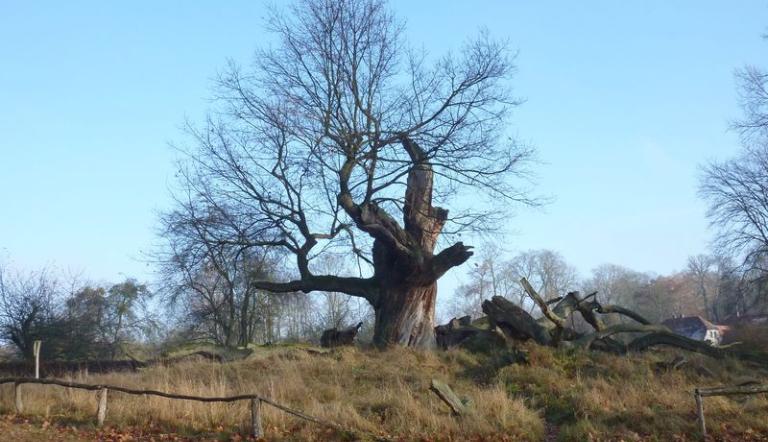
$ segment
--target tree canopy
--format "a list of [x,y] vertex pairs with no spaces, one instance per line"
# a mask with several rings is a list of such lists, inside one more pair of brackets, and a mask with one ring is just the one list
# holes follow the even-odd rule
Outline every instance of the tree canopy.
[[[459,241],[435,253],[439,235],[492,226],[513,202],[533,203],[517,179],[525,175],[522,165],[532,152],[507,136],[510,111],[519,103],[510,93],[509,80],[515,69],[508,48],[482,32],[458,53],[436,58],[406,45],[404,27],[381,0],[301,1],[271,13],[267,26],[276,38],[275,45],[257,51],[253,64],[246,70],[232,63],[218,80],[217,107],[202,127],[189,125],[194,142],[183,147],[177,209],[165,216],[166,231],[178,233],[174,226],[188,225],[197,244],[231,250],[264,249],[282,256],[292,256],[295,266],[286,281],[263,280],[251,282],[253,287],[273,292],[318,291],[338,292],[366,298],[377,312],[377,339],[381,343],[425,343],[431,340],[436,279],[471,256],[470,248]],[[322,254],[343,252],[357,259],[357,275],[316,274],[312,261]],[[450,204],[458,209],[452,212],[435,204]],[[479,194],[487,195],[491,204],[483,206]]]

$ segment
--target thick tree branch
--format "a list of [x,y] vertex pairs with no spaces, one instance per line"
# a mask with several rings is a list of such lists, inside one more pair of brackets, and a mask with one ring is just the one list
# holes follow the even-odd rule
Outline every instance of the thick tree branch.
[[645,325],[649,325],[652,323],[641,315],[633,311],[623,307],[614,305],[602,305],[598,304],[597,311],[602,314],[616,313],[630,318],[641,324]]
[[467,246],[462,243],[464,242],[459,242],[443,250],[432,258],[431,268],[432,272],[430,276],[434,281],[438,279],[449,270],[464,263],[473,255],[472,246]]
[[557,314],[549,309],[548,304],[540,296],[524,276],[520,281],[520,283],[524,289],[539,307],[545,317],[551,321],[555,325],[557,329],[562,330],[565,326],[565,320]]
[[603,339],[619,333],[647,333],[651,332],[656,333],[671,333],[667,327],[659,325],[625,324],[616,324],[590,334],[584,336],[574,341],[575,345],[582,348],[589,349],[596,340],[601,340]]
[[275,293],[283,293],[298,292],[309,293],[315,291],[335,292],[344,293],[353,296],[361,297],[368,300],[372,303],[375,301],[377,293],[373,279],[368,278],[342,277],[326,275],[311,275],[301,279],[284,282],[262,281],[256,281],[252,282],[253,287]]

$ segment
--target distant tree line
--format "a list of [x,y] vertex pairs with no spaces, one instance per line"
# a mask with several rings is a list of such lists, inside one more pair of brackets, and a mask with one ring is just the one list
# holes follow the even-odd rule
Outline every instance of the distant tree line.
[[457,289],[450,312],[454,316],[470,315],[475,317],[482,316],[479,303],[494,296],[503,296],[532,312],[538,308],[519,283],[524,276],[546,301],[576,290],[586,295],[597,290],[600,303],[620,305],[631,309],[653,321],[660,322],[674,315],[701,315],[717,323],[737,314],[761,312],[767,307],[762,298],[762,286],[743,274],[743,270],[729,258],[712,255],[698,255],[690,257],[684,270],[668,275],[660,275],[636,271],[616,264],[605,264],[597,267],[585,278],[580,278],[574,267],[569,264],[560,253],[550,250],[531,250],[518,253],[508,259],[494,246],[487,246],[480,254],[480,258],[468,274],[468,280]]
[[535,250],[521,252],[506,260],[497,246],[487,246],[468,274],[468,280],[457,291],[451,314],[480,316],[480,302],[493,296],[503,296],[530,310],[536,308],[518,282],[524,276],[546,300],[574,290],[590,293],[597,290],[600,302],[626,306],[654,321],[661,321],[673,315],[701,315],[719,323],[733,316],[768,312],[768,72],[759,67],[747,66],[736,72],[743,116],[731,126],[740,135],[741,149],[733,158],[722,161],[712,161],[702,167],[699,192],[708,205],[707,217],[716,235],[709,253],[689,257],[685,270],[665,276],[635,271],[618,265],[606,264],[593,269],[590,276],[581,280],[575,271],[558,252],[550,250]]
[[[205,341],[228,347],[272,343],[283,340],[305,340],[319,337],[324,329],[344,326],[359,322],[372,323],[372,311],[363,299],[353,298],[338,292],[321,292],[309,295],[298,290],[291,292],[277,294],[261,288],[261,283],[291,277],[283,255],[264,248],[243,248],[219,236],[219,230],[200,220],[218,217],[215,206],[202,208],[193,200],[178,200],[177,207],[162,216],[163,236],[167,243],[155,257],[161,273],[160,290],[162,298],[173,311],[179,325],[175,331],[177,339]],[[329,253],[313,262],[313,270],[331,274],[345,273],[348,263],[341,256]],[[200,210],[207,210],[207,215],[201,215]]]
[[[278,296],[262,290],[248,288],[248,272],[256,272],[258,266],[277,266],[277,262],[261,256],[218,265],[206,262],[195,268],[172,269],[167,266],[154,294],[146,285],[130,279],[114,284],[81,283],[76,277],[67,278],[48,268],[23,272],[0,263],[0,345],[23,359],[32,359],[34,341],[43,340],[42,357],[46,360],[73,361],[148,358],[179,345],[199,343],[230,347],[246,347],[252,344],[266,344],[289,341],[317,341],[324,329],[363,322],[367,325],[360,334],[365,339],[371,339],[372,312],[366,302],[337,293],[329,292],[310,295],[298,292]],[[338,266],[340,262],[328,262],[329,271]]]
[[40,348],[44,359],[73,360],[113,359],[130,355],[130,347],[134,343],[151,338],[157,327],[156,319],[147,305],[152,296],[146,286],[130,279],[114,284],[101,285],[93,284],[79,284],[76,278],[66,281],[49,269],[21,272],[0,264],[0,340],[12,346],[21,357],[32,358],[34,341],[41,340],[45,344]]

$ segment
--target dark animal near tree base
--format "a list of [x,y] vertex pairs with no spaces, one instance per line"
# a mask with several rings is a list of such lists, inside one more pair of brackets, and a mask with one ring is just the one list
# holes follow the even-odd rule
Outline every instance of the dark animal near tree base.
[[320,341],[322,347],[328,348],[340,346],[351,345],[353,344],[354,339],[359,331],[363,324],[362,321],[355,326],[353,326],[340,330],[336,328],[325,330],[322,334]]

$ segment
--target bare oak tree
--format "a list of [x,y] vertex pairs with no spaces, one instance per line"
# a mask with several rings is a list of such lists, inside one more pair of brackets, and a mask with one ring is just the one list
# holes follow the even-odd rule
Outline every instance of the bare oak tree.
[[687,269],[687,273],[694,283],[697,295],[702,298],[707,318],[718,321],[716,309],[714,307],[714,302],[718,295],[720,277],[715,271],[717,263],[715,256],[701,254],[688,257]]
[[199,213],[197,204],[186,193],[186,199],[178,198],[175,209],[167,212],[161,217],[162,235],[166,241],[164,249],[156,257],[160,264],[161,280],[161,289],[170,305],[181,309],[187,331],[206,338],[225,346],[243,346],[255,341],[258,334],[266,342],[274,340],[274,332],[277,322],[274,314],[279,308],[276,301],[255,286],[253,281],[264,279],[275,271],[276,265],[264,249],[250,249],[230,246],[229,241],[218,241],[220,230],[215,228],[223,220],[213,208]]
[[[746,66],[736,72],[740,103],[744,115],[731,125],[741,136],[742,147],[738,156],[726,161],[711,162],[704,167],[699,189],[700,195],[707,201],[709,208],[707,215],[711,224],[716,230],[715,252],[722,257],[731,257],[741,263],[734,267],[727,260],[720,259],[718,271],[725,296],[715,302],[719,307],[712,306],[713,315],[719,310],[742,313],[765,300],[765,287],[768,282],[768,74],[762,67]],[[734,278],[736,273],[740,274],[738,282]]]
[[732,128],[740,133],[742,140],[742,150],[736,158],[721,162],[710,162],[704,168],[699,190],[701,195],[709,204],[708,217],[712,225],[718,229],[717,246],[719,253],[744,256],[745,271],[764,270],[765,253],[768,248],[768,74],[764,69],[748,65],[738,70],[736,76],[743,117],[732,124]]
[[752,147],[748,147],[736,158],[722,162],[712,162],[704,168],[699,190],[701,195],[709,204],[707,215],[712,226],[717,229],[717,248],[725,253],[744,257],[743,263],[747,265],[747,269],[766,271],[765,260],[768,249],[768,146],[759,145]]
[[739,88],[739,92],[740,104],[744,113],[743,118],[733,123],[733,128],[739,131],[745,141],[756,138],[765,138],[768,134],[768,72],[756,66],[746,66],[736,72],[736,76]]
[[50,276],[50,271],[46,269],[26,273],[18,272],[13,273],[5,266],[0,263],[0,340],[12,343],[15,348],[26,358],[31,358],[33,354],[33,344],[35,340],[42,338],[48,325],[52,322],[56,315],[56,297],[58,288],[57,281]]
[[606,304],[619,304],[629,307],[635,307],[630,304],[634,295],[650,284],[652,278],[648,275],[619,265],[607,263],[592,269],[591,275],[583,284],[585,293],[597,292],[597,298],[602,302]]
[[[201,215],[196,221],[207,230],[210,241],[233,247],[275,249],[294,257],[296,278],[284,282],[256,281],[253,286],[278,293],[325,291],[366,298],[375,311],[374,343],[432,347],[437,279],[472,256],[471,247],[457,241],[437,252],[440,234],[487,227],[510,202],[532,202],[510,179],[524,175],[521,164],[532,153],[505,136],[510,110],[519,103],[510,95],[508,81],[514,69],[507,48],[482,33],[458,54],[437,59],[406,47],[403,27],[389,12],[383,0],[299,0],[285,11],[272,13],[267,26],[276,38],[274,46],[257,52],[252,69],[244,70],[233,64],[220,78],[218,100],[221,110],[209,118],[204,127],[189,129],[195,138],[194,147],[182,149],[187,154],[181,180]],[[356,275],[342,276],[314,273],[311,260],[329,249],[338,253],[342,246],[359,262]],[[492,211],[472,210],[484,194],[492,204]],[[440,205],[450,201],[459,209],[452,216]]]

